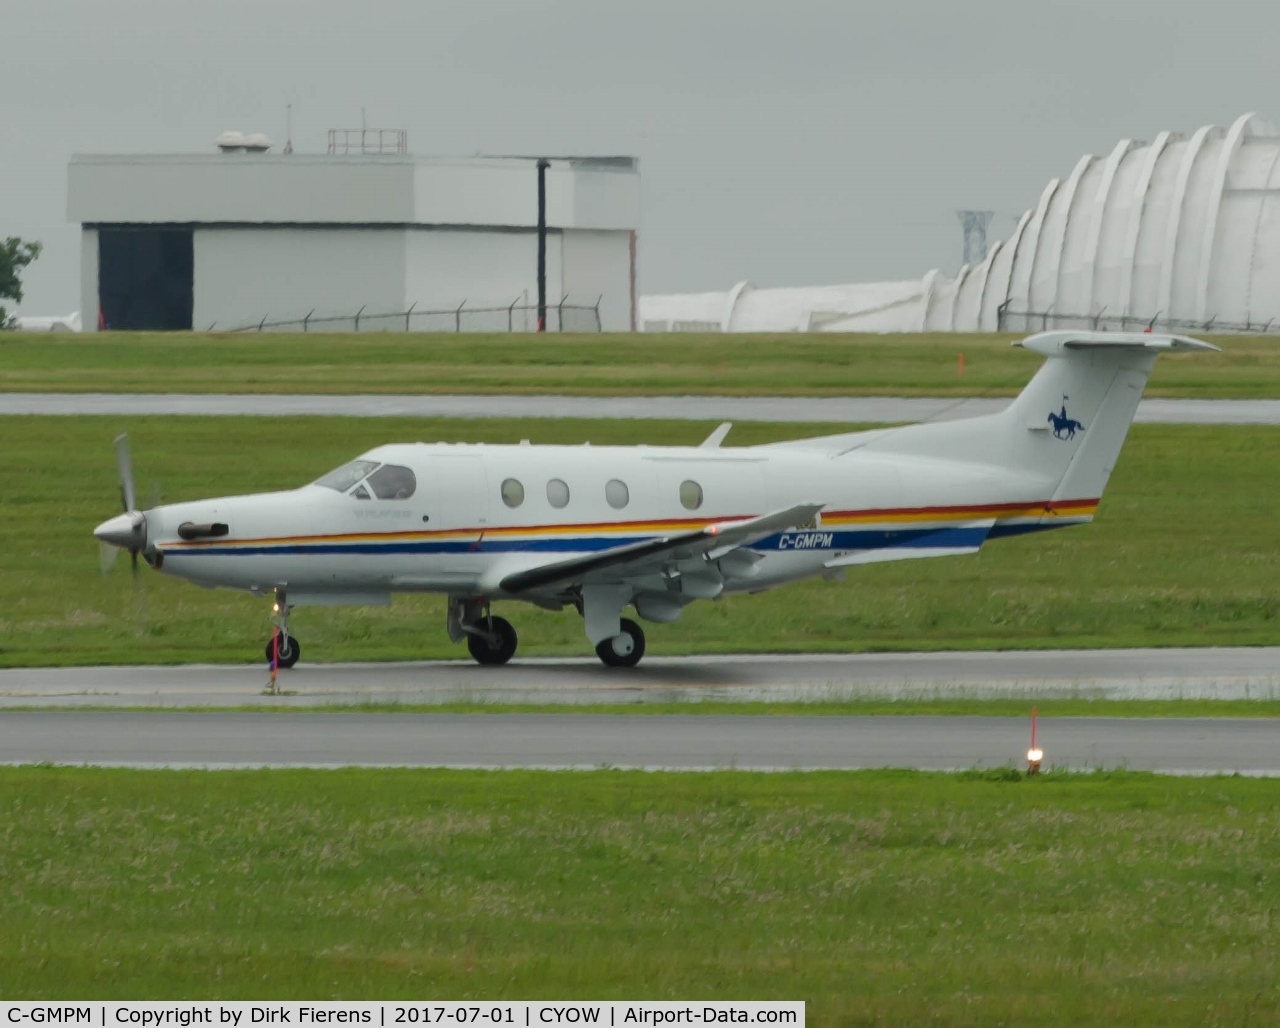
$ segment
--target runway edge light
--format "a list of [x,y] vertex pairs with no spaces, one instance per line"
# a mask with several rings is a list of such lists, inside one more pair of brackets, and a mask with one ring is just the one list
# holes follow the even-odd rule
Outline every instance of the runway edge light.
[[1038,708],[1033,706],[1031,713],[1031,744],[1027,753],[1028,775],[1034,775],[1039,773],[1041,763],[1043,759],[1043,751],[1037,747],[1036,741]]

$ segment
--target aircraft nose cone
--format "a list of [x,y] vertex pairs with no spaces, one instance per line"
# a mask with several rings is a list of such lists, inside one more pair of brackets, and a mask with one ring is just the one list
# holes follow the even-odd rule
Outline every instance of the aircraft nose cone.
[[119,515],[104,522],[94,529],[94,536],[101,541],[125,549],[141,549],[145,547],[146,537],[146,520],[138,511]]

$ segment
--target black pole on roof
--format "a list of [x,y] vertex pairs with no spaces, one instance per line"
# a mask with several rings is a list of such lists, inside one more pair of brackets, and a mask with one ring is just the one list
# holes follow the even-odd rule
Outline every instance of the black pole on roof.
[[537,278],[538,300],[537,331],[544,332],[546,328],[546,186],[545,176],[550,161],[540,158],[537,163],[538,193],[537,246]]

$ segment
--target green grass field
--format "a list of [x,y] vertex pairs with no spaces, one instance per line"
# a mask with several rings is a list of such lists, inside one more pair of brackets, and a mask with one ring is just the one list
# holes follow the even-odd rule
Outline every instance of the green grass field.
[[[723,335],[719,334],[487,335],[111,333],[98,336],[0,333],[0,391],[419,393],[714,394],[996,396],[1016,394],[1038,366],[1040,357],[1011,347],[1012,335]],[[1216,337],[1223,353],[1167,355],[1158,363],[1146,393],[1153,396],[1280,397],[1280,341],[1273,337]],[[965,356],[963,377],[957,374],[959,352]]]
[[0,770],[0,995],[6,998],[541,998],[804,999],[813,1024],[1264,1024],[1280,1018],[1277,923],[1280,906],[1280,814],[1274,782],[1237,778],[1181,779],[1122,773],[1022,777],[1012,769],[987,773],[698,774],[385,771],[157,772],[26,768]]
[[[1280,507],[1280,427],[1134,426],[1094,525],[991,543],[979,556],[892,563],[857,569],[843,582],[810,581],[765,594],[692,605],[677,624],[650,628],[651,653],[907,649],[1280,644],[1280,542],[1275,513]],[[266,604],[237,593],[205,591],[144,569],[135,594],[123,558],[102,578],[91,528],[118,509],[111,436],[124,427],[131,432],[139,491],[145,499],[160,482],[164,501],[299,485],[373,444],[398,439],[636,442],[695,442],[712,426],[697,423],[550,421],[428,421],[407,419],[0,418],[0,478],[6,485],[0,513],[0,666],[258,660],[267,631]],[[445,637],[443,603],[438,597],[398,597],[390,608],[300,608],[292,620],[309,660],[398,659],[462,655]],[[510,604],[525,654],[589,654],[578,617]],[[821,431],[831,426],[741,425],[729,439],[741,443]]]

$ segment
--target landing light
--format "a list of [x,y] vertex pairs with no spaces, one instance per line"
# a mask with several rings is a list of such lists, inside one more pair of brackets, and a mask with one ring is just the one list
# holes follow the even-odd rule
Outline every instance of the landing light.
[[1038,775],[1044,754],[1042,750],[1037,746],[1036,738],[1038,707],[1033,707],[1031,713],[1031,734],[1030,747],[1027,753],[1028,775]]
[[273,602],[272,611],[277,614],[280,612],[280,605],[278,601]]

